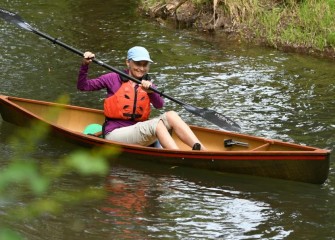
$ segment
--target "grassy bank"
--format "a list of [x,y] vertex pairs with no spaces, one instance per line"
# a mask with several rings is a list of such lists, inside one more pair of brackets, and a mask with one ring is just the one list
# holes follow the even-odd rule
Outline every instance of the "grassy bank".
[[248,41],[271,46],[278,49],[303,52],[322,56],[335,57],[335,0],[141,0],[142,9],[150,16],[160,20],[174,19],[179,26],[183,26],[195,28],[204,31],[222,31],[232,34]]

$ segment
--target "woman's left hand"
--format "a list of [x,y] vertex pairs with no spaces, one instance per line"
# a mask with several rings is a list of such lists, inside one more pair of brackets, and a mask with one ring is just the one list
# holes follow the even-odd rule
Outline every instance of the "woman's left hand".
[[152,93],[153,91],[149,89],[152,85],[152,82],[151,81],[143,80],[142,80],[140,85],[144,91],[146,91],[148,93]]

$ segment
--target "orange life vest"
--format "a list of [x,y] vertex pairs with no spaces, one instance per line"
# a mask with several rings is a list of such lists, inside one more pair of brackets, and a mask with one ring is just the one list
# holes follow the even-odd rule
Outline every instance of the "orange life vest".
[[148,94],[140,87],[133,87],[130,81],[126,81],[128,82],[124,82],[115,94],[105,99],[104,104],[104,113],[106,117],[116,119],[121,119],[137,121],[143,121],[148,119],[151,111],[150,104],[150,100]]

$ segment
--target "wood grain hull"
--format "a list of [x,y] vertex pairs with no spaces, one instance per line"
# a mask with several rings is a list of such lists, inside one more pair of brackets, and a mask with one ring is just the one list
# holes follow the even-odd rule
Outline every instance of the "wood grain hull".
[[[193,126],[191,128],[209,151],[193,151],[181,142],[179,138],[172,132],[172,136],[180,147],[178,151],[119,143],[88,135],[82,133],[86,126],[93,123],[101,123],[105,120],[101,110],[80,107],[6,96],[0,96],[0,112],[4,120],[13,124],[21,126],[29,126],[33,120],[47,124],[50,128],[50,133],[67,141],[87,147],[105,146],[120,148],[119,160],[128,159],[132,161],[148,161],[168,164],[176,166],[184,166],[214,170],[224,172],[274,178],[318,184],[324,183],[328,176],[329,169],[330,151],[311,147],[241,134]],[[229,139],[246,144],[245,146],[235,145],[229,147],[224,145],[224,141]]]

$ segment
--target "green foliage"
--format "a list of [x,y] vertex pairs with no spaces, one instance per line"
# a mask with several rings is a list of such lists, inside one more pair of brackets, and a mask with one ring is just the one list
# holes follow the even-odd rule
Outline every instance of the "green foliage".
[[13,231],[10,229],[6,228],[2,228],[2,230],[0,227],[0,240],[21,240],[22,238],[17,232]]
[[[30,156],[36,151],[36,146],[47,137],[49,130],[47,125],[35,122],[32,122],[31,127],[23,129],[19,129],[15,135],[10,141],[15,153],[13,159],[9,161],[8,165],[0,170],[0,202],[6,203],[6,206],[14,206],[7,214],[1,216],[1,218],[8,218],[8,222],[15,221],[22,221],[40,216],[44,214],[56,214],[61,213],[65,206],[82,202],[83,200],[100,198],[105,196],[104,190],[95,188],[86,187],[82,189],[52,190],[58,181],[63,177],[70,173],[85,177],[94,175],[101,176],[105,176],[109,171],[109,167],[108,158],[117,154],[117,149],[105,148],[94,149],[90,151],[81,149],[71,153],[65,158],[58,160],[38,160]],[[5,226],[0,226],[0,239],[20,239],[19,235]],[[52,118],[57,116],[57,112],[61,111],[61,109],[55,109],[47,115]],[[20,207],[15,206],[18,199],[23,199],[30,199],[24,204],[20,204]]]
[[36,195],[40,195],[46,191],[49,185],[49,179],[39,173],[37,166],[37,164],[30,161],[26,161],[16,160],[9,164],[7,168],[2,170],[0,173],[0,193],[2,193],[6,190],[10,189],[11,185],[14,184],[27,187],[32,193]]

